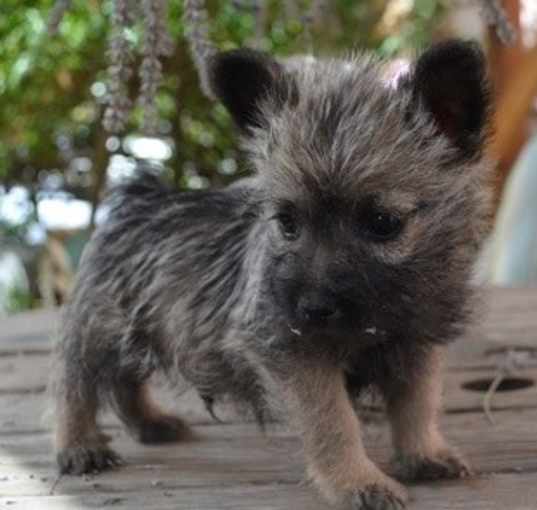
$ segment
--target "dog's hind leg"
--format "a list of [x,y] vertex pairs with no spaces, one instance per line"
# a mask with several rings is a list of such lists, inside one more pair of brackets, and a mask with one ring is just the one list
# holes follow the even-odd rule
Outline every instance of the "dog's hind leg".
[[54,390],[56,402],[57,423],[55,433],[56,458],[60,472],[80,475],[86,473],[98,472],[121,464],[121,458],[107,446],[107,437],[99,431],[96,420],[97,413],[99,406],[99,396],[97,386],[91,374],[78,365],[79,369],[75,370],[71,360],[68,368],[62,359],[61,366],[57,367],[58,373]]
[[188,438],[190,434],[189,428],[180,418],[164,412],[154,401],[150,394],[148,380],[139,381],[136,377],[122,377],[114,386],[112,390],[113,404],[118,415],[134,438],[143,443],[150,444],[173,442]]

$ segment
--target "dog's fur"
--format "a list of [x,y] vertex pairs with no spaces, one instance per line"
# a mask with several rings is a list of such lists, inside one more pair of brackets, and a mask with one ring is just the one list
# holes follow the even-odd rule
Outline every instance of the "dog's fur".
[[250,406],[261,421],[275,408],[284,409],[303,439],[308,473],[329,501],[354,509],[402,508],[407,498],[404,488],[381,472],[367,457],[360,437],[360,425],[351,403],[364,387],[376,386],[384,397],[392,426],[398,472],[405,479],[466,476],[470,468],[444,441],[437,426],[444,345],[459,336],[472,311],[472,266],[489,224],[489,166],[483,154],[489,131],[489,93],[482,53],[473,43],[449,41],[426,50],[404,76],[388,80],[385,63],[363,54],[348,60],[294,59],[283,64],[260,52],[239,50],[216,55],[209,64],[211,85],[242,131],[242,140],[255,176],[221,190],[177,193],[149,175],[115,189],[109,200],[110,213],[107,222],[96,231],[83,256],[76,286],[64,316],[54,388],[57,405],[57,455],[60,471],[79,474],[116,464],[119,459],[107,446],[95,423],[97,410],[110,402],[133,435],[145,442],[176,440],[187,432],[182,420],[159,411],[147,394],[147,380],[155,370],[187,380],[210,405],[226,395]]

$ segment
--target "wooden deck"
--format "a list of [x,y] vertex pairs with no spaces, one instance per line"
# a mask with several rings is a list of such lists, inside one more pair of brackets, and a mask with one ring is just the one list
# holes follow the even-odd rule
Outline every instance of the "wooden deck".
[[[57,478],[51,448],[50,427],[42,417],[45,407],[45,387],[48,374],[48,360],[56,317],[56,313],[43,311],[0,320],[0,508],[27,509],[83,509],[87,508],[205,510],[318,510],[327,508],[302,481],[302,463],[298,440],[284,428],[275,428],[263,437],[254,426],[229,417],[225,424],[216,424],[211,421],[194,395],[187,394],[179,400],[162,396],[194,425],[195,439],[186,443],[161,447],[144,447],[131,440],[111,415],[103,417],[104,429],[113,436],[112,446],[125,457],[127,465],[120,470],[95,476]],[[411,510],[537,510],[537,357],[525,354],[523,348],[537,348],[537,290],[495,290],[489,292],[482,323],[452,348],[446,388],[446,414],[443,421],[447,436],[465,452],[479,475],[466,481],[418,485],[411,488]],[[382,422],[366,426],[366,440],[372,457],[387,469],[390,451],[386,424]],[[520,354],[510,358],[513,371],[491,399],[492,423],[483,410],[484,391],[471,391],[464,388],[469,384],[485,390],[498,374],[498,367],[505,363],[508,348]]]

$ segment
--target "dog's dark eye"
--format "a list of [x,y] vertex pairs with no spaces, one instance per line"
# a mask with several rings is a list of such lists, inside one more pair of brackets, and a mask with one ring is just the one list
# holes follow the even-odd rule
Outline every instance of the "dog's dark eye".
[[298,223],[296,218],[293,214],[289,213],[279,213],[276,218],[278,222],[279,228],[284,238],[288,240],[294,240],[298,237],[299,233],[299,228]]
[[403,228],[403,220],[397,216],[387,212],[373,209],[362,217],[362,225],[366,235],[374,241],[381,242],[392,240],[396,238],[401,232]]

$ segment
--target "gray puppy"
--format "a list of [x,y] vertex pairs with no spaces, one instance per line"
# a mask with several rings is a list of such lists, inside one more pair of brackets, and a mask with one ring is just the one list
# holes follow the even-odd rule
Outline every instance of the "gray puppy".
[[385,63],[364,54],[348,60],[297,59],[283,64],[258,51],[240,50],[217,54],[210,62],[210,84],[238,125],[254,176],[225,189],[178,193],[148,174],[115,190],[109,199],[110,217],[95,233],[84,254],[74,292],[65,311],[54,388],[57,407],[57,459],[61,472],[79,474],[114,466],[120,459],[109,449],[96,424],[96,413],[105,404],[111,404],[130,432],[143,443],[178,440],[187,430],[181,419],[162,412],[148,396],[147,380],[155,370],[189,382],[209,405],[225,396],[249,405],[261,422],[275,409],[284,410],[303,440],[308,474],[329,502],[354,510],[403,508],[408,497],[404,488],[386,475],[366,456],[352,402],[364,388],[376,387],[384,397],[392,428],[398,473],[402,480],[468,476],[467,464],[445,441],[438,428],[444,346],[461,334],[472,309],[472,267],[490,222],[489,164],[483,154],[489,130],[489,91],[482,52],[474,43],[449,41],[426,50],[400,79],[388,79]]

